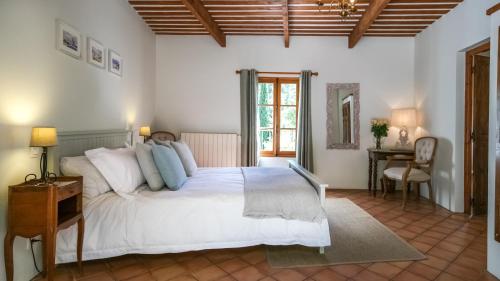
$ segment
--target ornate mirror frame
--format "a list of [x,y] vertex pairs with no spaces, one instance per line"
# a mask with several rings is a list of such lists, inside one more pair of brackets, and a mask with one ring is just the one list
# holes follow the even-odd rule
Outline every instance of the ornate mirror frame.
[[[327,134],[326,138],[327,149],[344,149],[359,150],[360,146],[360,123],[359,119],[360,111],[360,83],[327,83],[327,101],[326,105],[327,117]],[[332,122],[338,118],[331,110],[331,106],[334,101],[334,96],[337,91],[342,89],[347,90],[352,90],[353,94],[354,102],[353,107],[354,113],[353,111],[354,122],[353,126],[354,130],[354,142],[347,144],[338,143],[334,143],[331,139],[335,133]]]

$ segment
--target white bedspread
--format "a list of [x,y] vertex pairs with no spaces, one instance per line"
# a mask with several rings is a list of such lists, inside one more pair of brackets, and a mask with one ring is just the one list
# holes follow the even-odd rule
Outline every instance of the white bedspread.
[[[243,191],[243,177],[240,168],[212,168],[208,169],[199,169],[196,175],[190,178],[178,192],[165,190],[154,192],[145,187],[130,199],[126,199],[110,191],[84,203],[85,231],[83,250],[83,259],[87,260],[112,257],[132,253],[152,254],[181,252],[208,249],[242,247],[262,244],[275,245],[285,245],[298,244],[313,247],[330,246],[330,237],[328,223],[326,219],[319,223],[274,218],[258,219],[243,217],[244,198]],[[68,229],[60,231],[57,238],[57,262],[62,263],[76,261],[76,224]]]

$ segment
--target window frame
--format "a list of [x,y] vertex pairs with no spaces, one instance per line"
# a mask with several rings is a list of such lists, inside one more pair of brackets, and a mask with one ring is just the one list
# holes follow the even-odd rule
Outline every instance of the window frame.
[[[297,138],[297,133],[299,102],[300,90],[299,85],[300,81],[298,77],[258,77],[258,83],[273,83],[273,124],[272,128],[273,132],[273,151],[260,151],[260,155],[263,157],[296,157],[296,147],[294,151],[280,151],[280,138],[281,130],[295,130],[295,134]],[[281,114],[280,115],[282,106],[285,107],[296,107],[296,128],[281,128],[281,124],[280,120]],[[281,84],[296,84],[296,105],[281,105]],[[257,109],[261,106],[267,106],[265,105],[259,105],[257,102]],[[260,128],[258,128],[258,132],[260,135]]]

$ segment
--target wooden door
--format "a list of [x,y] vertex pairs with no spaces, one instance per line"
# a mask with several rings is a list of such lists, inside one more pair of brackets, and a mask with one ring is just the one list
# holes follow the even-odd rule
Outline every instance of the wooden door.
[[488,174],[488,142],[489,120],[489,57],[485,57],[477,55],[474,56],[473,85],[473,130],[472,134],[473,148],[473,215],[481,215],[487,213]]
[[351,101],[344,103],[342,107],[343,121],[343,144],[347,144],[351,143],[351,114],[350,110],[351,106]]
[[[495,240],[500,243],[500,154],[498,148],[496,151],[496,174],[495,179],[496,177],[495,192],[495,205],[494,209],[495,215]],[[497,52],[497,104],[500,97],[500,49],[498,49]],[[497,46],[500,46],[500,26],[498,32],[498,42]],[[497,107],[497,114],[500,109]],[[497,124],[499,121],[497,116],[497,118]]]

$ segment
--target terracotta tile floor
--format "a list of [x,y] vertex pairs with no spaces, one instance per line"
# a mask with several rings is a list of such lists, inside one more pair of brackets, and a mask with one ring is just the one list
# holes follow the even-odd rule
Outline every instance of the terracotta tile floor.
[[201,281],[218,280],[236,280],[243,281],[266,280],[292,281],[299,280],[333,281],[340,280],[373,281],[383,280],[410,281],[424,281],[428,280],[449,281],[499,280],[485,272],[486,262],[486,218],[478,218],[468,219],[464,214],[454,214],[442,208],[433,209],[430,203],[423,199],[418,201],[413,197],[405,212],[400,209],[400,194],[389,195],[387,200],[370,197],[366,191],[328,191],[328,197],[347,197],[427,255],[428,259],[416,262],[398,262],[357,264],[289,269],[278,269],[270,268],[266,260],[263,246],[238,249],[215,250],[175,254],[153,255],[130,255],[102,260],[85,262],[83,274],[79,273],[74,264],[58,265],[56,280],[83,280],[88,281],[127,280],[131,281],[164,280],[197,280]]

